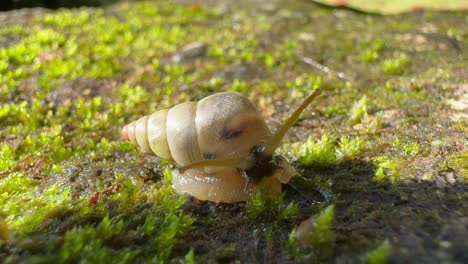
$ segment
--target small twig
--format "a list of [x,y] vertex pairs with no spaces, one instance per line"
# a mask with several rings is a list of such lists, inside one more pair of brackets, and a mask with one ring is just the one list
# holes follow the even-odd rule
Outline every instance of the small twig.
[[450,44],[453,48],[459,52],[461,52],[463,48],[461,43],[457,38],[449,36],[445,34],[437,33],[433,32],[433,33],[424,32],[416,31],[407,32],[403,31],[394,31],[396,32],[391,32],[391,34],[400,34],[398,35],[406,34],[417,35],[425,37],[428,39],[434,40],[440,42],[445,42]]
[[315,68],[326,73],[331,73],[337,76],[338,78],[346,80],[350,80],[351,79],[344,74],[345,73],[335,71],[311,58],[303,56],[301,56],[301,58],[302,62]]
[[[306,194],[303,190],[291,183],[288,183],[288,187],[289,186],[297,192],[305,199],[309,202],[313,204],[318,204],[322,202],[320,202],[315,200],[310,196]],[[326,197],[324,195],[324,197],[326,201]],[[320,193],[323,195],[321,192]]]

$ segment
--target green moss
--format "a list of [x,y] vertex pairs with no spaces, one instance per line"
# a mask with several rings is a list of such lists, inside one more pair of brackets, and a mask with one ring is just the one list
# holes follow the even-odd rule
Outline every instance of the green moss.
[[335,216],[334,205],[329,205],[320,213],[316,219],[313,233],[310,242],[313,247],[318,248],[322,250],[330,246],[330,244],[334,242],[335,238],[335,234],[331,227],[333,221]]
[[[327,255],[331,252],[331,248],[335,241],[336,235],[332,228],[332,226],[335,216],[335,212],[334,205],[329,205],[324,209],[317,215],[311,217],[305,221],[311,222],[307,226],[309,227],[304,229],[300,230],[301,234],[297,234],[298,231],[294,230],[289,237],[289,244],[297,247],[296,240],[293,238],[300,236],[300,240],[303,246],[312,248],[315,260],[319,260]],[[296,249],[293,249],[294,256],[299,254]]]
[[120,100],[124,102],[127,106],[133,107],[139,104],[145,103],[149,96],[148,92],[140,86],[133,87],[129,87],[131,86],[127,83],[125,84],[119,88],[119,93],[121,98]]
[[[466,155],[454,151],[464,143],[462,133],[466,127],[462,121],[448,122],[445,117],[455,114],[445,105],[448,98],[456,98],[463,76],[463,49],[456,48],[466,40],[465,13],[429,13],[398,16],[371,16],[344,10],[337,12],[306,3],[281,1],[259,7],[247,2],[225,9],[205,3],[192,5],[165,1],[138,1],[93,8],[24,11],[25,15],[4,13],[6,23],[0,27],[0,223],[4,218],[14,239],[0,246],[0,258],[8,263],[39,262],[45,263],[76,262],[193,262],[197,261],[265,262],[271,258],[283,260],[295,255],[298,262],[311,260],[325,262],[362,258],[374,241],[401,236],[388,227],[393,222],[394,200],[387,197],[407,197],[406,190],[414,195],[414,203],[405,204],[419,215],[403,223],[412,235],[426,237],[428,232],[424,222],[429,213],[418,209],[431,202],[430,214],[454,216],[452,212],[463,212],[459,196],[452,196],[451,188],[439,196],[427,197],[418,193],[420,186],[404,183],[380,188],[377,200],[372,183],[388,185],[407,175],[418,180],[427,172],[418,162],[438,162],[443,175],[466,178]],[[175,194],[170,187],[172,177],[169,164],[139,152],[135,146],[119,140],[121,125],[157,110],[190,100],[195,101],[215,92],[236,91],[247,95],[258,107],[273,130],[287,113],[314,89],[321,87],[323,93],[305,112],[303,118],[289,133],[295,144],[282,146],[279,152],[298,162],[301,177],[296,178],[305,193],[289,192],[280,197],[256,197],[246,206],[197,203]],[[293,237],[288,237],[289,231],[304,214],[315,214],[318,209],[304,200],[304,196],[319,196],[317,189],[337,200],[336,228],[365,226],[368,213],[379,209],[381,229],[368,233],[359,228],[349,233],[344,231],[334,255],[298,251]],[[207,53],[175,64],[170,58],[193,41],[207,44]],[[432,136],[455,143],[442,151],[429,151],[423,143],[433,141]],[[424,256],[443,262],[439,257],[451,254],[426,251]],[[248,235],[259,229],[257,241]],[[322,28],[306,21],[319,20]],[[351,208],[342,216],[343,205]],[[221,249],[214,254],[210,247]]]
[[320,140],[315,140],[309,137],[306,142],[302,144],[296,144],[292,146],[293,151],[296,153],[298,161],[304,166],[323,167],[329,167],[343,162],[357,159],[362,152],[367,149],[367,142],[358,137],[344,137],[338,140],[331,139],[328,135],[324,134]]
[[170,185],[171,183],[172,185],[172,172],[170,168],[168,167],[170,166],[166,166],[164,170],[164,174],[163,174],[165,182]]
[[14,199],[14,195],[19,195],[27,191],[38,184],[30,178],[22,174],[16,173],[12,173],[7,176],[1,179],[0,180],[0,193],[2,193],[2,211],[7,209],[4,202],[11,200],[9,199]]
[[196,264],[197,262],[195,257],[194,250],[192,249],[186,254],[185,259],[185,264]]
[[368,103],[368,99],[366,95],[363,95],[359,101],[355,102],[350,110],[349,119],[350,124],[356,124],[360,122],[363,117],[367,114]]
[[235,255],[236,252],[238,251],[235,244],[230,244],[224,248],[221,254],[217,259],[220,262],[227,262],[230,260],[232,260]]
[[375,250],[369,253],[367,259],[369,264],[383,264],[388,262],[388,259],[391,254],[392,248],[388,240],[384,240]]
[[5,59],[0,60],[0,73],[3,73],[7,71],[9,65],[8,61],[4,58]]
[[440,165],[438,166],[440,167],[444,170],[452,169],[459,173],[465,180],[468,180],[468,154],[464,153],[466,154],[454,155],[446,158],[446,160]]
[[380,56],[385,47],[385,45],[382,39],[376,39],[375,41],[368,45],[368,48],[364,51],[362,55],[362,59],[366,62],[373,62],[379,59]]
[[395,54],[394,58],[385,60],[382,64],[384,74],[394,75],[397,75],[402,74],[407,70],[411,63],[411,61],[406,54],[402,53],[398,53],[400,54]]
[[68,191],[61,192],[59,186],[52,186],[45,190],[41,193],[37,194],[34,187],[38,184],[22,174],[11,174],[0,182],[0,190],[3,190],[3,194],[1,197],[1,211],[8,215],[8,222],[11,230],[21,236],[24,236],[33,232],[37,232],[43,222],[52,215],[60,212],[64,213],[68,199]]
[[298,149],[298,161],[305,166],[326,167],[333,165],[338,163],[335,150],[335,141],[329,138],[325,133],[320,140],[315,140],[309,137],[306,142]]
[[248,218],[252,221],[258,221],[275,223],[282,224],[290,222],[297,218],[298,211],[298,205],[293,201],[286,204],[283,200],[284,195],[283,194],[276,197],[268,197],[262,192],[258,192],[253,199],[248,202],[246,210]]
[[0,172],[8,171],[9,170],[15,165],[15,156],[14,151],[10,146],[6,145],[2,145],[0,149]]
[[336,154],[337,158],[341,161],[350,160],[355,160],[361,153],[367,149],[367,142],[364,140],[358,137],[345,137],[340,139],[338,143],[339,147],[336,150]]
[[235,79],[232,84],[232,86],[230,90],[234,92],[246,93],[249,89],[249,88],[246,83],[246,82],[241,81],[237,79]]
[[381,185],[392,184],[396,182],[400,177],[399,168],[397,162],[385,156],[375,157],[374,162],[376,166],[376,170],[374,174],[374,181],[379,184]]
[[408,157],[413,157],[420,153],[420,148],[418,143],[416,142],[403,142],[399,139],[398,138],[393,141],[393,147],[402,152],[402,154]]

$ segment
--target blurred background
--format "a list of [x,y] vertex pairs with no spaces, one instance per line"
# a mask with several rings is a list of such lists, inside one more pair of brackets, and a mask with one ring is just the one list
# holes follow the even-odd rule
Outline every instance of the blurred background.
[[0,11],[4,11],[21,8],[40,7],[44,7],[48,8],[55,9],[62,7],[66,7],[68,8],[72,7],[87,6],[98,6],[110,3],[116,1],[112,0],[4,0],[0,2]]

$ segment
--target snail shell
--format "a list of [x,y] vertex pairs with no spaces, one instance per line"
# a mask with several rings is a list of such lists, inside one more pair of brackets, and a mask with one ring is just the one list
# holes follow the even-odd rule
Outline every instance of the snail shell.
[[154,154],[166,160],[173,161],[179,166],[185,166],[201,160],[225,157],[239,157],[248,155],[254,146],[267,144],[271,140],[272,134],[261,115],[248,99],[237,93],[219,93],[207,97],[197,102],[188,102],[177,105],[168,110],[160,110],[148,116],[143,117],[125,126],[122,130],[122,138],[128,139],[134,144],[139,146],[143,151]]
[[[197,102],[188,102],[177,105],[167,110],[161,110],[130,123],[123,128],[121,137],[127,139],[147,153],[152,153],[164,159],[175,162],[177,166],[182,167],[204,160],[230,158],[241,158],[249,156],[254,148],[258,146],[267,146],[272,139],[272,134],[260,113],[248,99],[240,94],[227,92],[211,95]],[[218,202],[234,202],[247,200],[260,188],[272,193],[281,192],[281,182],[274,177],[265,177],[245,188],[246,181],[239,171],[231,166],[205,166],[201,168],[190,169],[180,174],[176,169],[173,173],[173,186],[176,191],[189,194],[201,200],[208,200]]]

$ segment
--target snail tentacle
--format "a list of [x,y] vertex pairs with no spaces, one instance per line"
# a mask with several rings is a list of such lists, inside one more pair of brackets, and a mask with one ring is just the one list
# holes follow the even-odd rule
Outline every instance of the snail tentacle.
[[318,89],[315,89],[302,103],[290,116],[286,121],[278,130],[273,136],[273,138],[270,145],[266,148],[266,153],[272,155],[289,129],[295,124],[297,120],[308,105],[317,97],[322,95],[318,93]]

